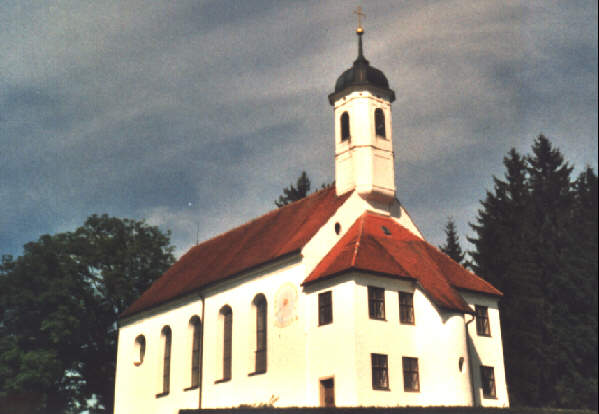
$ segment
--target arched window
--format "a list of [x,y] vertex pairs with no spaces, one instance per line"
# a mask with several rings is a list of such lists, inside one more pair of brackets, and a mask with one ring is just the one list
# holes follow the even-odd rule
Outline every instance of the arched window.
[[223,334],[223,375],[221,381],[226,381],[231,379],[232,353],[232,311],[229,306],[225,306],[220,310],[220,314],[222,318]]
[[138,366],[142,364],[144,359],[145,353],[146,343],[145,336],[143,335],[138,335],[135,339],[135,353],[137,357],[137,359],[134,363],[135,366]]
[[263,294],[260,294],[255,297],[253,303],[256,315],[256,339],[255,362],[255,373],[262,373],[266,372],[267,360],[267,303]]
[[341,121],[341,139],[342,141],[349,140],[350,138],[350,133],[349,116],[347,111],[341,115],[340,123]]
[[200,386],[200,375],[201,353],[201,347],[202,331],[201,322],[199,316],[194,316],[190,319],[189,323],[192,332],[191,367],[191,388],[196,388]]
[[163,362],[162,389],[162,395],[168,394],[170,390],[170,368],[171,356],[172,334],[171,328],[168,326],[164,326],[161,333],[163,338],[164,344]]
[[375,111],[374,115],[375,121],[375,127],[376,135],[384,138],[386,137],[385,122],[385,116],[383,110],[380,108],[376,108]]

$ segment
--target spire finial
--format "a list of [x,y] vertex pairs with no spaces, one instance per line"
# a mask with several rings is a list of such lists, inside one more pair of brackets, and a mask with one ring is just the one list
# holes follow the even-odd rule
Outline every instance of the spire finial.
[[364,30],[361,23],[361,18],[363,17],[365,18],[366,17],[365,13],[363,13],[361,6],[359,6],[352,12],[357,15],[358,21],[358,26],[356,30],[357,34],[361,34],[365,31]]

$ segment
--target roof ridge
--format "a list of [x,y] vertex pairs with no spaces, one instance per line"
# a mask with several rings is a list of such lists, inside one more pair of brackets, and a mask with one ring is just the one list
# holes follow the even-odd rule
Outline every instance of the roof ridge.
[[249,225],[272,214],[275,214],[290,206],[296,206],[326,191],[330,191],[335,188],[332,186],[330,187],[326,187],[304,197],[300,199],[288,204],[269,211],[263,214],[233,228],[224,232],[218,234],[199,243],[194,245],[186,254],[188,253],[196,247],[201,245],[215,240],[225,236],[226,235]]
[[367,215],[368,211],[365,212],[365,213],[360,216],[357,220],[361,220],[360,221],[359,227],[360,226],[358,235],[356,239],[356,243],[354,248],[354,252],[352,256],[351,265],[353,267],[355,267],[356,260],[358,252],[360,246],[360,242],[362,237],[364,226],[365,216]]

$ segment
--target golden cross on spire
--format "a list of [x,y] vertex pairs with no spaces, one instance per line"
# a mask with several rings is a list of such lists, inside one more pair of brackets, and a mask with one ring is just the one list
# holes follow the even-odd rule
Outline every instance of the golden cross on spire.
[[358,27],[356,31],[359,33],[363,33],[363,29],[361,23],[361,18],[364,17],[365,19],[366,15],[367,14],[363,13],[361,6],[359,6],[352,12],[357,15],[358,19]]

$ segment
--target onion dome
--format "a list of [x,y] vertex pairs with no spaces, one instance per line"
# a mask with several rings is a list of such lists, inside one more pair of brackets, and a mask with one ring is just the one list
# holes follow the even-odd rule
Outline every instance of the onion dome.
[[363,28],[358,28],[357,32],[358,38],[358,55],[352,67],[342,73],[337,80],[335,86],[335,91],[328,96],[330,104],[333,105],[337,99],[354,91],[368,91],[377,96],[383,97],[391,102],[395,100],[395,92],[389,88],[388,80],[382,71],[371,66],[368,60],[363,56],[362,43],[362,36],[364,32]]

